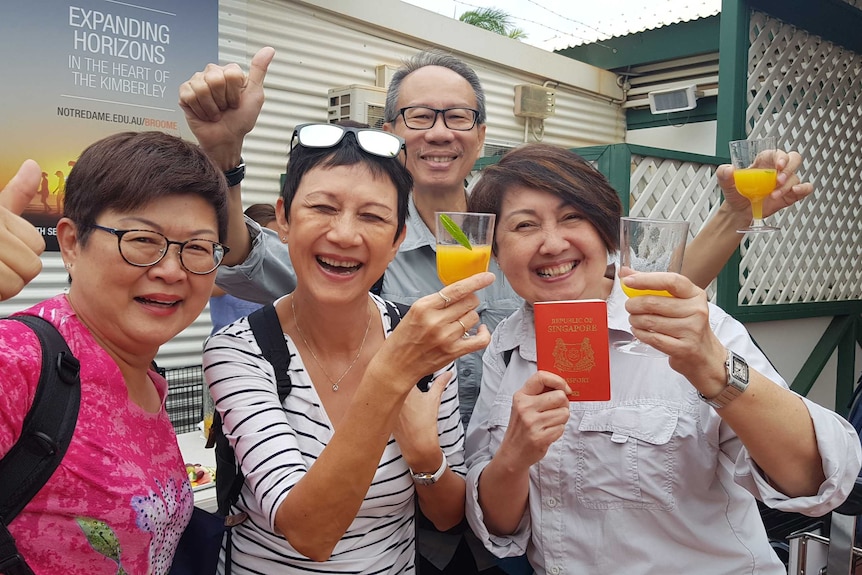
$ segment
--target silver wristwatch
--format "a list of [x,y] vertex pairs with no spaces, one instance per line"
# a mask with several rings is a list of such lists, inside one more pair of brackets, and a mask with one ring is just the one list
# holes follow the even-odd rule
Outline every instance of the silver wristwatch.
[[428,472],[422,472],[418,473],[411,471],[413,479],[418,485],[431,485],[437,482],[443,475],[448,465],[445,454],[441,452],[442,456],[442,461],[438,470],[432,473]]
[[709,405],[716,409],[720,409],[735,399],[747,389],[749,382],[749,369],[748,365],[744,359],[729,349],[728,349],[725,365],[727,376],[727,383],[724,389],[717,395],[711,398],[707,398],[698,392],[700,398]]

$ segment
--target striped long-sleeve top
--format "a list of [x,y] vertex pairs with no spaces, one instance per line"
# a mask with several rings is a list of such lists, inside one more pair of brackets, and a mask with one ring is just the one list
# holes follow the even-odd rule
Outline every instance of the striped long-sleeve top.
[[[224,433],[233,447],[246,479],[236,507],[250,515],[246,521],[232,530],[232,574],[237,575],[264,573],[414,573],[414,486],[410,471],[395,440],[390,438],[359,512],[326,563],[316,563],[296,551],[285,538],[275,532],[276,511],[294,486],[300,481],[321,454],[333,436],[334,430],[292,340],[285,336],[291,358],[289,367],[292,389],[283,405],[279,405],[273,368],[263,357],[245,317],[211,337],[205,346],[204,367],[209,390],[222,417]],[[457,378],[453,378],[447,385],[441,400],[438,421],[440,445],[451,468],[463,477],[466,473],[463,447],[464,434],[459,415]],[[372,296],[380,314],[380,319],[387,337],[392,332],[391,321],[382,299]],[[454,363],[439,372],[454,371]]]

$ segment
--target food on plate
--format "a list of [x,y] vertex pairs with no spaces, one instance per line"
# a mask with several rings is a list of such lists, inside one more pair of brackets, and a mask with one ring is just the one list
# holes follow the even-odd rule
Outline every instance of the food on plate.
[[186,463],[185,467],[192,487],[194,488],[213,483],[215,480],[215,468],[196,464]]

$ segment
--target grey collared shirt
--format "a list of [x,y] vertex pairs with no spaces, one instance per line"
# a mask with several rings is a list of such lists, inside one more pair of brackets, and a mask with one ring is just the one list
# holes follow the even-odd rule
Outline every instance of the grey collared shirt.
[[[852,425],[832,411],[802,398],[813,423],[825,479],[814,496],[789,497],[772,486],[737,436],[716,411],[699,399],[695,388],[663,359],[645,358],[611,349],[611,401],[570,402],[570,415],[562,436],[551,444],[544,458],[531,467],[528,503],[519,526],[511,535],[500,536],[489,533],[478,498],[479,478],[503,441],[509,423],[513,395],[536,370],[535,317],[527,304],[498,327],[486,351],[483,386],[465,442],[468,466],[466,515],[473,532],[497,557],[516,556],[527,553],[536,574],[625,573],[695,573],[706,575],[749,573],[779,575],[787,572],[769,545],[757,508],[755,497],[773,508],[819,517],[843,502],[852,487],[862,461],[858,437]],[[749,337],[743,325],[710,303],[710,327],[722,343],[744,357],[751,367],[784,388],[788,386]],[[630,327],[623,294],[617,278],[607,303],[610,340],[630,338]]]

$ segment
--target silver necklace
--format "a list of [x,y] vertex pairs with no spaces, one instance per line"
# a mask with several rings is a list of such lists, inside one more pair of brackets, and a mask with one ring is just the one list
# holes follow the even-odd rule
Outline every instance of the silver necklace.
[[297,318],[295,310],[294,297],[291,295],[291,308],[296,328],[304,344],[311,354],[315,362],[320,369],[331,383],[333,392],[338,391],[340,383],[358,360],[364,347],[370,328],[372,316],[371,311],[369,310],[366,328],[362,341],[356,355],[346,369],[337,380],[333,380],[324,368],[312,348],[309,344],[300,327]]

